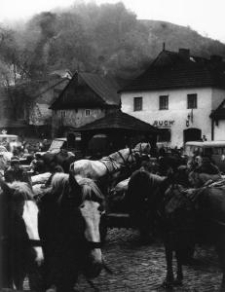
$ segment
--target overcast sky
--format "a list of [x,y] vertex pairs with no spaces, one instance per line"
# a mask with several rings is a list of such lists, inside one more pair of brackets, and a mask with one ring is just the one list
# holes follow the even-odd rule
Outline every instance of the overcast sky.
[[[204,35],[221,41],[225,43],[225,0],[124,0],[120,1],[116,0],[84,0],[84,2],[94,2],[98,4],[123,2],[127,8],[135,12],[138,18],[143,19],[162,20],[185,26],[189,26],[193,29]],[[30,17],[34,14],[50,10],[57,7],[68,7],[77,2],[83,2],[80,0],[0,0],[0,22],[23,19]]]

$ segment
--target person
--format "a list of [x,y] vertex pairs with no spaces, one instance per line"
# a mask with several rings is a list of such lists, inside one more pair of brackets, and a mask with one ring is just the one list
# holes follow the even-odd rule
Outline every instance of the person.
[[216,174],[220,174],[220,170],[219,169],[211,157],[212,156],[206,155],[201,155],[199,159],[199,166],[196,167],[195,172],[202,173],[212,174],[212,175]]
[[10,165],[8,169],[6,170],[4,174],[5,180],[6,182],[11,183],[15,181],[19,181],[28,183],[28,185],[32,188],[31,178],[30,177],[25,169],[24,170],[20,164],[20,161],[18,157],[17,156],[13,156],[11,159]]
[[16,149],[17,149],[17,143],[15,139],[14,139],[9,143],[10,151],[11,152],[13,153],[13,150]]
[[174,172],[173,167],[168,156],[164,147],[161,147],[158,152],[159,156],[158,157],[158,174],[162,176],[167,176],[173,173]]
[[45,163],[41,154],[37,153],[34,155],[34,159],[31,161],[30,166],[30,171],[35,175],[46,172],[46,168]]

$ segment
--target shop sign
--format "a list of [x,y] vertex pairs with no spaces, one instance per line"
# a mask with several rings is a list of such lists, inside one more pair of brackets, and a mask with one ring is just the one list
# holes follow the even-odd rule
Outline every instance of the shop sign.
[[156,120],[153,122],[153,126],[158,127],[171,127],[174,123],[176,121],[172,120]]

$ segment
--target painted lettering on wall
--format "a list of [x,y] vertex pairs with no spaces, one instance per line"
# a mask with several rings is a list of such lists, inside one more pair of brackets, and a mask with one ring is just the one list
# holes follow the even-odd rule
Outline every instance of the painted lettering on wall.
[[174,123],[176,121],[172,120],[156,120],[153,122],[153,126],[158,127],[171,127]]

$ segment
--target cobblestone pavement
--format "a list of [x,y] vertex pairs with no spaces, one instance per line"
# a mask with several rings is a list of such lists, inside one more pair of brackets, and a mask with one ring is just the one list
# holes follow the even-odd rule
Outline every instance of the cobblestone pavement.
[[[75,292],[128,292],[132,291],[141,292],[216,292],[218,291],[222,276],[217,259],[217,256],[213,247],[205,246],[197,247],[195,253],[195,263],[190,266],[183,266],[184,278],[183,287],[171,290],[160,287],[165,278],[166,272],[166,268],[164,250],[164,246],[160,240],[150,245],[140,245],[139,236],[138,232],[132,229],[122,229],[113,228],[108,231],[107,240],[103,250],[104,255],[108,266],[112,270],[113,274],[109,274],[105,271],[101,272],[100,276],[92,281],[93,286],[88,283],[86,279],[81,276],[75,287]],[[25,280],[25,290],[29,292],[29,284]],[[176,267],[175,262],[173,267]]]
[[[91,292],[95,291],[106,292],[112,291],[125,292],[133,291],[144,292],[165,292],[171,290],[160,287],[165,277],[166,269],[163,243],[159,241],[150,245],[140,245],[138,233],[134,230],[130,229],[118,229],[114,228],[109,230],[106,243],[103,252],[106,258],[107,263],[114,274],[109,274],[103,271],[99,277],[93,280],[94,287],[92,287],[84,278],[80,277],[75,289],[80,292]],[[175,288],[171,291],[178,292],[214,292],[218,291],[220,281],[222,275],[219,268],[214,248],[201,246],[196,248],[195,256],[196,264],[189,266],[184,266],[184,283],[182,288]]]

